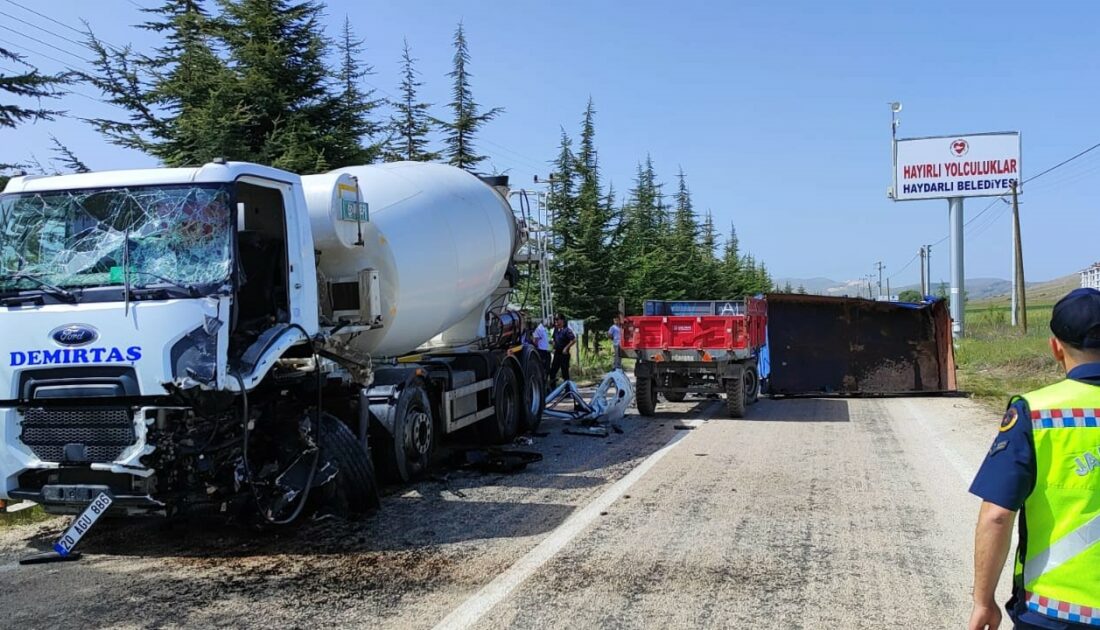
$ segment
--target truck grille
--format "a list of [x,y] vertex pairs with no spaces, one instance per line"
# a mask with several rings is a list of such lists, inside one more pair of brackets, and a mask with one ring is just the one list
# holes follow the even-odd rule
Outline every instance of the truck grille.
[[103,463],[115,461],[122,452],[136,441],[131,414],[128,409],[109,408],[99,409],[75,409],[29,408],[22,411],[22,431],[19,439],[41,460],[49,462],[62,462],[66,460],[65,454],[66,446],[72,444],[83,445],[86,462]]

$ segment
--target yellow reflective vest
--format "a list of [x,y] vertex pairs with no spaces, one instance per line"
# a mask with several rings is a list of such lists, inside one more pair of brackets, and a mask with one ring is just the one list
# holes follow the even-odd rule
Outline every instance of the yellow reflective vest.
[[1100,416],[1100,387],[1068,379],[1022,396],[1029,406],[1035,454],[1036,476],[1034,489],[1024,503],[1023,517],[1026,530],[1026,547],[1019,551],[1016,566],[1016,585],[1022,588],[1028,609],[1042,614],[1077,623],[1100,625]]

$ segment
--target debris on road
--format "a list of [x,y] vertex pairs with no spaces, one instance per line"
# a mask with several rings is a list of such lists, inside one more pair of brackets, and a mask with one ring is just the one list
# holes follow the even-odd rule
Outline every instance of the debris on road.
[[532,451],[508,450],[497,448],[490,448],[486,449],[470,449],[462,452],[460,466],[467,467],[483,472],[496,473],[512,473],[520,471],[526,468],[528,464],[542,461],[543,454]]
[[569,434],[596,437],[609,437],[609,431],[607,427],[597,425],[595,426],[567,426],[563,429],[563,433]]
[[[607,374],[587,401],[574,382],[566,381],[553,390],[547,397],[544,415],[565,420],[589,420],[613,422],[622,418],[633,401],[634,393],[629,379],[622,370],[614,370]],[[571,400],[573,407],[571,411],[559,409],[558,405]]]

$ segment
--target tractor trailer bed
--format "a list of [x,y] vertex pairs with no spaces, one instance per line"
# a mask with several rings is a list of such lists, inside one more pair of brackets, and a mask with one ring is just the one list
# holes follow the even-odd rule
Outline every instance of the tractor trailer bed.
[[733,417],[743,417],[746,407],[758,398],[760,390],[759,354],[766,344],[767,306],[764,299],[750,298],[742,301],[647,303],[645,311],[649,313],[690,311],[698,314],[654,314],[628,317],[625,322],[622,348],[625,356],[634,358],[638,409],[642,415],[652,416],[655,412],[658,393],[673,402],[683,401],[688,393],[726,395],[728,414]]

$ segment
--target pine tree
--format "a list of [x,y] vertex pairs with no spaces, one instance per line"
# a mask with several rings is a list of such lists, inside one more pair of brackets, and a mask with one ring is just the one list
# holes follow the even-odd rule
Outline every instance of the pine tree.
[[166,0],[158,7],[146,10],[154,18],[140,27],[158,33],[164,43],[149,54],[111,48],[91,35],[88,44],[95,53],[94,72],[82,75],[113,104],[130,112],[125,120],[97,119],[91,123],[112,143],[150,153],[169,166],[194,165],[218,157],[254,161],[305,173],[367,161],[377,149],[362,144],[378,128],[369,116],[378,103],[356,83],[369,68],[354,60],[356,41],[347,30],[347,53],[336,65],[345,72],[329,73],[329,44],[320,25],[321,5],[311,0],[217,0],[220,13],[212,17],[200,0]]
[[700,230],[700,238],[697,246],[699,262],[696,285],[696,296],[701,299],[715,299],[724,296],[724,291],[720,281],[721,261],[716,257],[717,237],[712,213],[708,210]]
[[381,156],[384,143],[380,137],[384,127],[373,118],[374,113],[383,103],[382,99],[375,98],[373,89],[364,89],[361,85],[362,79],[373,74],[373,68],[360,60],[363,48],[363,41],[355,38],[349,18],[345,17],[343,28],[337,44],[340,66],[336,76],[340,96],[333,105],[333,117],[326,134],[325,142],[335,154],[343,156],[347,163],[338,165],[374,163]]
[[669,262],[668,273],[670,277],[672,292],[667,299],[700,299],[699,275],[702,268],[697,250],[697,240],[700,233],[685,175],[681,167],[677,176],[678,182],[675,198],[675,211],[668,236],[668,244]]
[[50,135],[51,142],[53,145],[52,151],[57,155],[56,159],[67,172],[76,173],[87,173],[92,171],[83,161],[78,158],[72,150],[61,142],[55,136]]
[[418,73],[415,69],[415,59],[411,55],[407,39],[404,42],[401,65],[402,69],[402,79],[400,88],[401,98],[391,104],[395,111],[390,120],[391,139],[386,150],[386,161],[434,161],[440,159],[440,153],[428,151],[431,117],[427,114],[431,104],[418,101],[417,90],[423,84],[417,80]]
[[[593,101],[590,97],[583,116],[579,148],[576,161],[579,181],[577,204],[579,226],[578,241],[577,271],[581,279],[582,299],[578,304],[579,312],[591,325],[587,328],[598,329],[607,326],[618,309],[617,289],[612,283],[612,273],[610,242],[614,215],[601,190],[598,155],[595,143],[595,110]],[[587,335],[593,340],[598,342],[599,336]]]
[[473,141],[478,130],[483,124],[496,118],[504,109],[497,107],[479,114],[479,105],[474,101],[469,81],[472,76],[466,68],[471,60],[462,22],[456,28],[454,40],[453,70],[447,75],[453,79],[452,98],[450,105],[453,112],[453,121],[442,124],[447,133],[445,154],[450,165],[470,170],[476,166],[487,157],[476,154]]
[[745,294],[745,289],[743,285],[742,262],[738,237],[735,226],[731,222],[730,231],[725,244],[719,271],[719,285],[721,289],[723,298],[728,299],[738,298]]
[[571,311],[581,290],[574,272],[576,263],[579,222],[575,192],[576,160],[572,150],[572,141],[566,131],[562,128],[558,155],[555,161],[547,203],[548,211],[553,221],[553,232],[551,236],[552,264],[552,286],[557,311]]
[[138,27],[158,34],[165,42],[150,55],[138,54],[129,49],[110,48],[91,34],[88,44],[95,54],[95,73],[83,74],[83,78],[102,92],[106,101],[128,111],[127,120],[100,118],[90,120],[91,124],[112,143],[153,155],[169,166],[180,166],[206,162],[217,156],[235,157],[234,148],[241,145],[243,137],[239,130],[248,123],[247,108],[235,93],[232,72],[214,50],[213,45],[218,27],[198,0],[166,0],[161,6],[144,10],[154,18]]
[[67,75],[44,75],[27,63],[22,56],[0,47],[0,59],[12,62],[26,68],[24,72],[16,74],[0,74],[0,92],[6,93],[5,103],[0,104],[0,127],[13,128],[22,123],[40,120],[52,120],[64,112],[38,107],[27,107],[12,103],[10,99],[48,99],[57,98],[63,95],[59,88],[69,82]]
[[647,156],[645,163],[638,165],[633,187],[630,192],[624,212],[621,248],[622,255],[618,257],[616,275],[623,280],[623,293],[626,299],[628,312],[634,312],[647,299],[664,299],[669,292],[670,280],[666,272],[668,259],[665,212],[660,198],[661,194],[651,157]]

